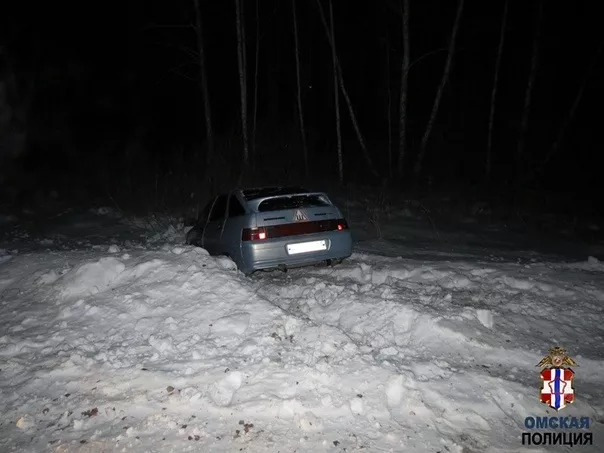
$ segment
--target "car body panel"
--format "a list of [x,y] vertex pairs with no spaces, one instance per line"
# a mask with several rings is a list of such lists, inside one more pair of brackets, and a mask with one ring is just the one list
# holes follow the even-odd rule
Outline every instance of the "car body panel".
[[[329,260],[337,260],[349,257],[351,253],[352,239],[349,231],[333,231],[322,233],[315,233],[307,235],[288,237],[258,242],[242,243],[242,264],[240,268],[245,272],[283,267],[296,267],[313,264]],[[327,244],[327,250],[323,251],[303,253],[298,255],[290,255],[287,251],[287,245],[302,243],[325,240]]]

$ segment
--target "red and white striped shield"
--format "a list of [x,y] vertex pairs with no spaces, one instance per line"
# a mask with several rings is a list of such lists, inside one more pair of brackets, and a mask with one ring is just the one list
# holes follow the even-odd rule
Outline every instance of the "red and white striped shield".
[[569,368],[546,368],[540,372],[542,381],[541,396],[540,395],[541,402],[558,411],[562,409],[574,401],[573,379],[575,374],[573,370]]

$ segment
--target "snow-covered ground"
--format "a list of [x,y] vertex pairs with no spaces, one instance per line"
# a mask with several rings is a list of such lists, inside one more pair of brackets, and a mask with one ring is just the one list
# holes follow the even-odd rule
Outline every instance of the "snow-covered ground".
[[398,241],[367,241],[357,244],[356,254],[339,266],[309,268],[244,277],[229,259],[210,257],[204,250],[182,245],[181,231],[169,228],[162,234],[140,234],[133,223],[112,222],[106,211],[100,215],[69,216],[61,231],[26,231],[14,218],[5,220],[5,234],[0,245],[0,451],[126,452],[323,452],[511,452],[552,450],[521,447],[524,417],[555,415],[537,400],[540,386],[537,364],[551,346],[563,345],[577,362],[576,401],[559,415],[591,417],[595,445],[574,450],[599,452],[604,450],[604,265],[597,257],[572,259],[524,250],[520,253],[481,247],[470,250],[467,243],[415,247],[402,230]]

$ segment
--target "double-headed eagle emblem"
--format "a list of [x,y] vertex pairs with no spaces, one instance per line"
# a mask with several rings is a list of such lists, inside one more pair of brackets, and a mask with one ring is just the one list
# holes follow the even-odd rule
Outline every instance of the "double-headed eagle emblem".
[[536,365],[540,367],[568,368],[572,366],[577,366],[577,362],[570,358],[565,349],[560,347],[554,347],[549,349],[549,353]]

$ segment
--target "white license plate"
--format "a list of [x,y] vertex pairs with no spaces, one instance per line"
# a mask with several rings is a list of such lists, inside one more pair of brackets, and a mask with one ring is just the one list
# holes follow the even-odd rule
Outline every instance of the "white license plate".
[[287,251],[289,255],[311,252],[318,251],[327,250],[327,244],[325,239],[320,241],[304,242],[305,243],[287,244]]

